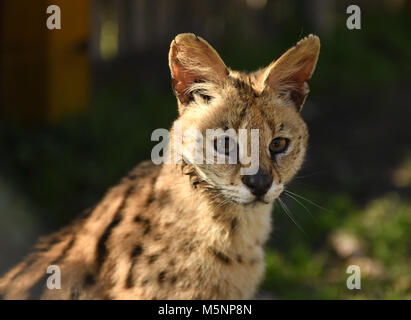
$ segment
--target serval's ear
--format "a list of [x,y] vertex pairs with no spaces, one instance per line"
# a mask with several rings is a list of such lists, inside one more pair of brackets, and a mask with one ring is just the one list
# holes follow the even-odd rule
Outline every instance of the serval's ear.
[[309,92],[309,88],[307,83],[314,71],[318,59],[320,48],[320,41],[318,36],[310,35],[300,41],[293,47],[284,53],[280,58],[273,62],[261,72],[258,79],[259,89],[262,92],[272,90],[281,99],[287,104],[293,106],[297,111],[301,111],[304,102]]
[[227,77],[228,73],[226,66],[215,50],[203,39],[191,33],[180,34],[171,42],[169,56],[169,64],[172,80],[172,85],[176,95],[182,104],[186,104],[191,101],[192,93],[195,88],[194,84],[207,82],[220,83]]

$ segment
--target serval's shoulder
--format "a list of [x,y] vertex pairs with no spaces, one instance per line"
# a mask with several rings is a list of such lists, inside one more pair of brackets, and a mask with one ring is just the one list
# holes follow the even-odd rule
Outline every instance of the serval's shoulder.
[[[82,212],[71,224],[56,232],[40,238],[31,251],[21,262],[0,278],[0,298],[15,299],[36,299],[46,297],[44,286],[50,274],[46,272],[48,267],[55,265],[65,272],[67,281],[67,275],[72,276],[84,277],[84,282],[94,282],[94,270],[99,268],[98,264],[103,260],[106,253],[105,242],[114,225],[118,223],[121,210],[125,205],[126,198],[137,192],[142,195],[141,199],[145,201],[150,197],[152,186],[161,170],[161,166],[155,165],[150,161],[145,161],[134,168],[115,186],[111,188],[97,205]],[[52,296],[48,295],[49,298],[74,298],[78,294],[77,289],[67,295],[61,294],[65,290],[56,290]],[[79,272],[69,273],[66,269],[77,270]],[[91,270],[86,274],[83,270]]]

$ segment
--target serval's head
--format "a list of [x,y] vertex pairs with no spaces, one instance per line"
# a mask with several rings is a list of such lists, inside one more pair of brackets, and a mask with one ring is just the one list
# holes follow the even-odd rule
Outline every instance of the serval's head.
[[[229,69],[214,49],[203,38],[187,33],[179,35],[172,41],[169,54],[169,63],[172,79],[172,85],[178,101],[179,117],[172,127],[175,136],[177,123],[183,134],[182,155],[196,184],[204,186],[232,204],[244,205],[252,203],[269,203],[274,201],[281,193],[285,185],[295,174],[302,164],[306,150],[308,135],[307,126],[299,114],[309,91],[307,83],[315,68],[319,53],[320,42],[318,37],[311,35],[302,40],[265,68],[251,73],[244,73]],[[192,141],[200,142],[200,154],[193,152]],[[246,132],[246,139],[241,138],[240,131]],[[258,129],[257,134],[253,139],[252,129]],[[206,129],[215,129],[215,133],[208,134]],[[192,132],[201,133],[203,138]],[[210,158],[216,161],[210,163]]]

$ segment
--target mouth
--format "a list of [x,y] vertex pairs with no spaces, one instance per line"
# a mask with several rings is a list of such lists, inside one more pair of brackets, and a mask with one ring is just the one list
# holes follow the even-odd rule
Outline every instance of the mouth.
[[263,196],[253,196],[253,198],[251,200],[246,198],[246,199],[238,197],[230,197],[230,200],[235,203],[244,206],[248,206],[252,205],[263,204],[267,205],[271,203],[271,201],[267,201],[265,195],[261,195]]
[[260,202],[265,204],[269,204],[269,202],[264,200],[265,199],[258,197],[260,198],[257,198],[253,201],[256,202]]
[[252,200],[247,202],[243,201],[241,203],[242,205],[247,206],[261,204],[268,204],[271,202],[264,200],[264,196],[255,196]]
[[261,204],[267,205],[273,202],[274,201],[270,201],[271,197],[270,196],[268,201],[267,198],[267,194],[261,195],[254,195],[250,196],[250,195],[242,197],[241,195],[235,193],[228,189],[219,189],[218,192],[220,194],[222,202],[226,203],[227,204],[232,203],[230,204],[241,206],[249,206]]
[[255,199],[245,204],[247,205],[256,204],[258,203],[269,204],[269,202],[264,200],[264,199],[260,197],[256,197]]

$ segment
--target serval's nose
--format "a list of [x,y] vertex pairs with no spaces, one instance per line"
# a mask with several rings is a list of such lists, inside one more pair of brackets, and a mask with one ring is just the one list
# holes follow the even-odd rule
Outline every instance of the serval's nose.
[[251,193],[255,195],[258,199],[259,198],[265,195],[271,186],[273,181],[273,180],[269,172],[263,169],[259,169],[257,173],[253,175],[246,175],[242,176],[242,182],[250,189]]

